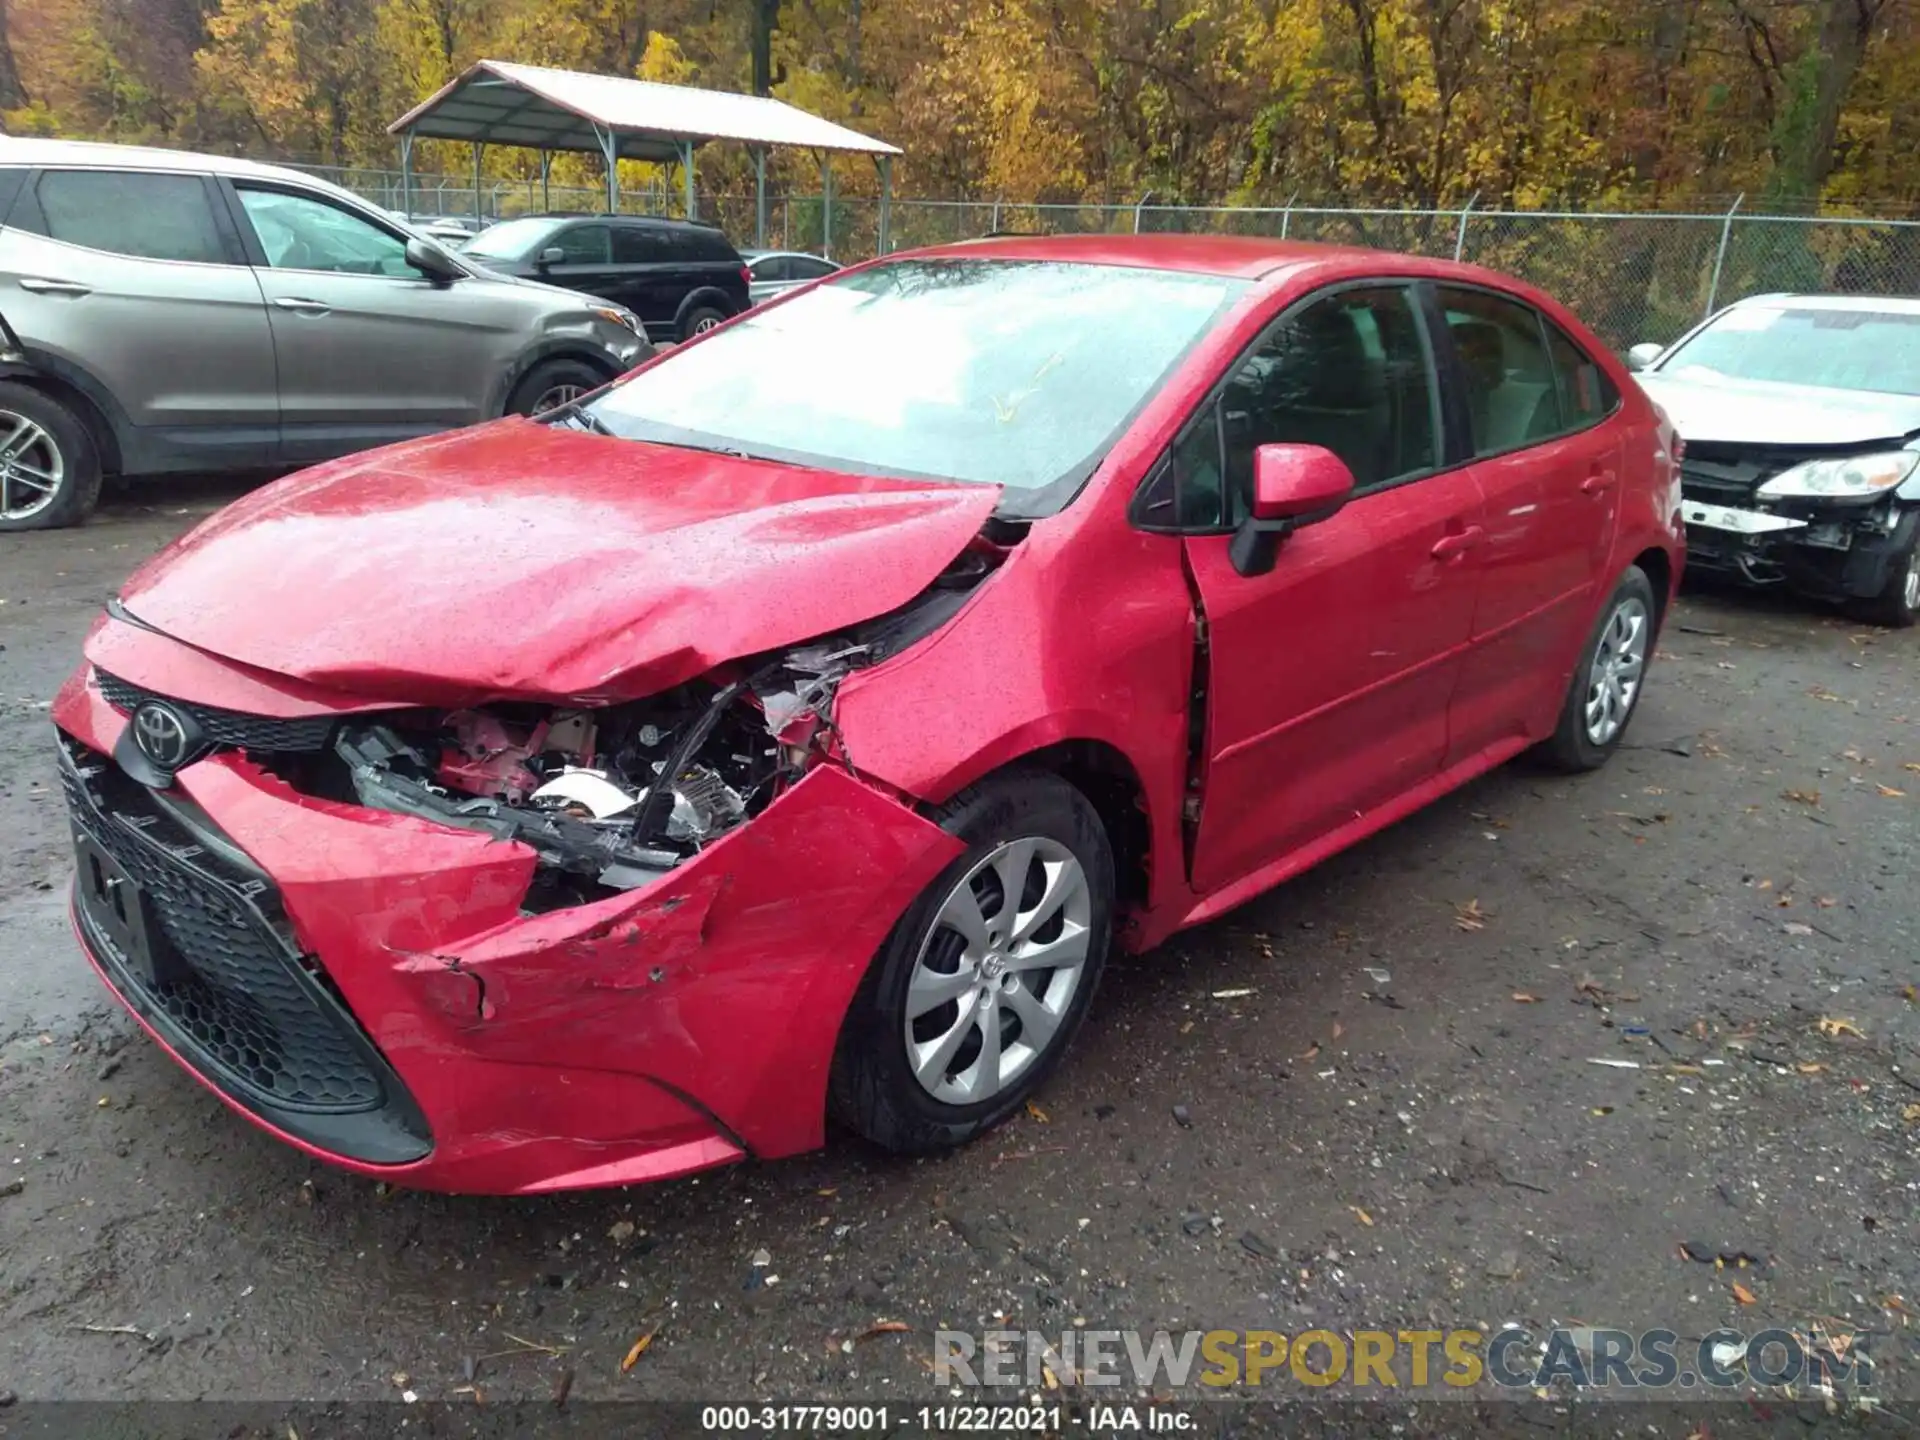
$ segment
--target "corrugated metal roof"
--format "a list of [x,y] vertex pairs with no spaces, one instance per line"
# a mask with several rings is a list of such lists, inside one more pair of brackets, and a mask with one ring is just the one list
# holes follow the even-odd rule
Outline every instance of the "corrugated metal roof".
[[613,134],[624,159],[675,159],[681,142],[725,141],[882,155],[900,155],[899,148],[770,98],[484,59],[389,126],[389,132],[533,148],[601,152],[596,127]]

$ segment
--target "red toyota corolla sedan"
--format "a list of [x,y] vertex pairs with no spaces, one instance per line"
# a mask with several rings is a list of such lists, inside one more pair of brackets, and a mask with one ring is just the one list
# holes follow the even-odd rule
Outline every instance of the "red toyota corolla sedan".
[[1530,746],[1575,770],[1602,764],[1630,721],[1683,556],[1671,431],[1615,359],[1559,304],[1495,273],[1404,256],[1223,238],[1083,237],[965,243],[856,268],[741,317],[580,404],[332,462],[273,484],[219,514],[137,572],[97,625],[54,708],[78,853],[74,923],[99,974],[160,1044],[237,1111],[313,1155],[406,1185],[510,1194],[628,1183],[820,1145],[829,1117],[898,1152],[957,1144],[1010,1114],[1058,1062],[1086,1012],[1111,941],[1137,951],[1226,910]]

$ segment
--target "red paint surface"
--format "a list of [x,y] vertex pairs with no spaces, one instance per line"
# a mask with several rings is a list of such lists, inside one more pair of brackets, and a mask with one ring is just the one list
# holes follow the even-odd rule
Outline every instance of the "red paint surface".
[[[842,685],[834,718],[857,777],[819,768],[764,813],[652,887],[579,908],[522,918],[532,854],[484,836],[298,795],[239,756],[220,755],[182,772],[180,786],[279,883],[292,922],[428,1113],[439,1148],[395,1179],[450,1188],[522,1192],[650,1178],[750,1154],[782,1155],[820,1142],[826,1074],[846,1003],[891,924],[960,847],[900,798],[938,803],[981,776],[1068,744],[1135,782],[1151,845],[1122,937],[1136,949],[1242,901],[1510,756],[1550,730],[1579,648],[1622,570],[1649,549],[1681,568],[1669,433],[1621,365],[1564,309],[1530,288],[1445,262],[1216,237],[1079,237],[969,245],[950,252],[1169,266],[1248,276],[1256,282],[1144,408],[1070,507],[1033,526],[942,630]],[[734,656],[816,636],[909,600],[970,540],[997,498],[992,488],[894,483],[742,462],[508,423],[321,467],[236,505],[139,573],[126,592],[129,610],[181,640],[105,623],[87,643],[92,660],[149,690],[278,716],[513,695],[561,699],[644,695]],[[1268,576],[1240,577],[1226,561],[1227,538],[1151,535],[1128,522],[1128,501],[1193,407],[1278,311],[1323,283],[1392,274],[1475,279],[1534,302],[1599,360],[1624,398],[1614,416],[1582,435],[1368,496],[1288,538]],[[1212,685],[1197,774],[1202,815],[1189,871],[1183,834],[1197,589],[1210,622]],[[106,752],[124,723],[80,677],[60,692],[56,722]],[[1476,526],[1482,542],[1436,557],[1435,544]],[[1582,480],[1611,464],[1618,483],[1589,493]]]
[[615,699],[645,696],[700,675],[727,659],[800,641],[902,604],[928,585],[977,531],[999,498],[996,487],[871,479],[625,441],[514,419],[331,462],[267,487],[225,509],[134,573],[121,594],[128,611],[155,629],[205,651],[313,686],[408,703],[455,705],[502,697]]

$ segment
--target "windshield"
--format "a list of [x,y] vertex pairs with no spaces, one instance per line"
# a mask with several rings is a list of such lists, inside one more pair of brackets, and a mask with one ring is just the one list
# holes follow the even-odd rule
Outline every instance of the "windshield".
[[498,223],[459,245],[462,253],[484,258],[516,260],[533,251],[562,222],[548,218],[521,218]]
[[1243,285],[1230,279],[1106,265],[970,258],[902,261],[847,275],[744,318],[616,387],[594,405],[595,416],[619,435],[867,473],[960,480],[1008,487],[1004,508],[1024,514],[1048,513],[1069,498],[1163,377]]
[[1907,395],[1920,395],[1920,314],[1860,309],[1779,306],[1748,306],[1728,312],[1675,351],[1659,368],[1659,373],[1680,378],[1726,378]]

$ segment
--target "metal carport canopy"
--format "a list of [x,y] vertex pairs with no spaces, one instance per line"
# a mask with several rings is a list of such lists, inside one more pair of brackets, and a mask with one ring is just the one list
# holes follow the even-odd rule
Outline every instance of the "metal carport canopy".
[[764,229],[764,155],[769,146],[793,147],[822,152],[823,176],[828,153],[871,154],[881,170],[883,235],[890,194],[890,161],[901,149],[775,99],[494,60],[480,60],[387,128],[401,137],[403,168],[410,172],[412,141],[422,138],[468,141],[475,146],[477,172],[480,146],[490,145],[599,154],[607,165],[609,211],[618,201],[613,161],[622,158],[684,165],[690,219],[694,213],[693,152],[700,144],[728,140],[753,147],[760,190],[758,212]]

